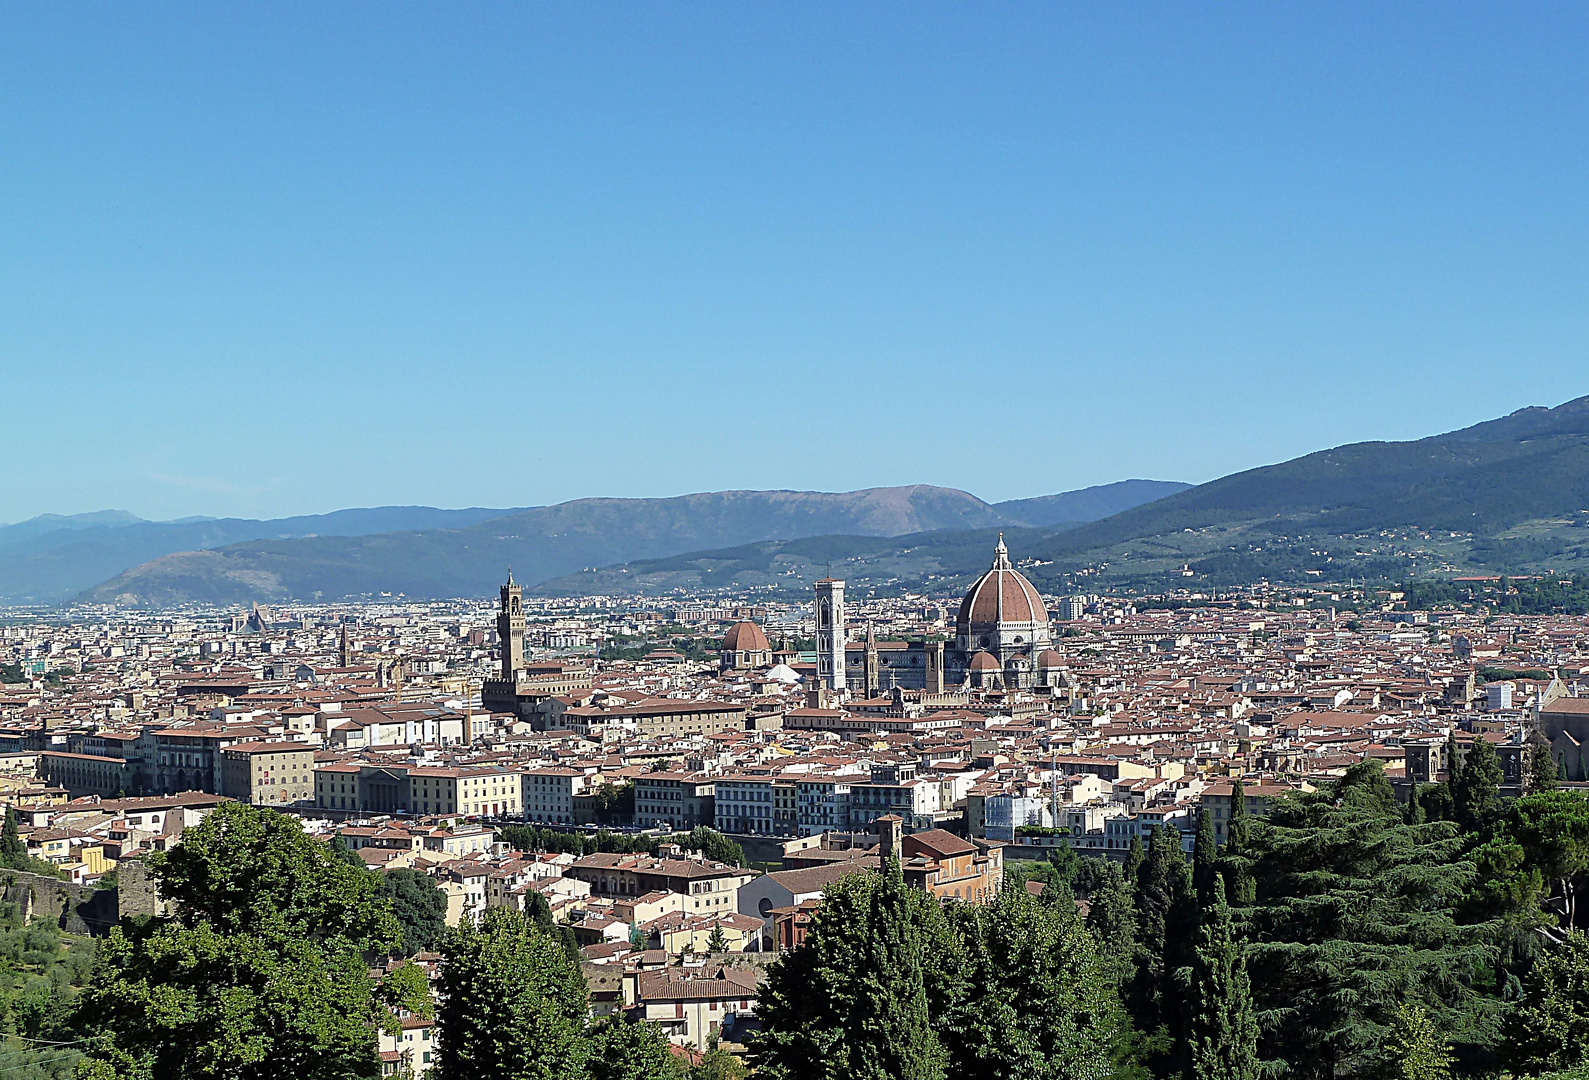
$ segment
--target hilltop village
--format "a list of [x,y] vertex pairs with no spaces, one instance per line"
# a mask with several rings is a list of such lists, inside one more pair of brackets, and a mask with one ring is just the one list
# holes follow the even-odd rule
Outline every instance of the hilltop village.
[[[1251,815],[1285,793],[1311,790],[1373,757],[1403,801],[1421,784],[1438,783],[1482,739],[1500,760],[1502,796],[1523,794],[1543,767],[1570,788],[1585,784],[1589,730],[1589,621],[1575,617],[1408,610],[1402,593],[1320,585],[1136,598],[1040,596],[999,541],[987,571],[963,597],[847,598],[842,580],[819,581],[808,603],[599,597],[576,601],[528,599],[510,577],[492,602],[304,606],[236,612],[81,613],[69,620],[16,615],[0,627],[0,797],[13,811],[23,845],[86,898],[116,889],[109,913],[81,905],[84,922],[161,909],[141,864],[228,799],[283,810],[379,872],[423,874],[444,896],[449,925],[504,907],[547,912],[578,944],[593,1011],[653,1020],[684,1054],[735,1044],[754,1021],[762,961],[799,944],[827,886],[897,854],[907,885],[977,905],[998,896],[1008,866],[1062,849],[1119,860],[1167,826],[1189,854],[1203,813],[1221,838],[1238,782]],[[423,1072],[431,1054],[431,1022],[411,1015],[380,1043],[385,1063]]]

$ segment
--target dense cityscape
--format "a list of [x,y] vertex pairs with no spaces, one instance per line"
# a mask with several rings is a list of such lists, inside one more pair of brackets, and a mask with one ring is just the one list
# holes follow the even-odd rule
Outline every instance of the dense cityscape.
[[14,0],[0,20],[0,1080],[1589,1080],[1589,632],[1589,5],[874,3],[54,4]]
[[[1428,953],[1428,896],[1400,912],[1408,926],[1363,937],[1320,923],[1366,954],[1305,976],[1256,952],[1247,962],[1247,1052],[1308,1075],[1319,1060],[1354,1071],[1439,1017],[1438,1051],[1482,1069],[1570,1059],[1573,1047],[1526,1050],[1500,1034],[1539,994],[1509,973],[1575,925],[1574,884],[1589,857],[1584,740],[1589,737],[1589,621],[1582,616],[1497,614],[1529,581],[1460,580],[1464,603],[1418,610],[1403,590],[1322,584],[1128,597],[1039,595],[999,540],[988,569],[963,597],[844,598],[844,581],[821,580],[807,604],[612,597],[535,599],[509,578],[493,601],[285,606],[245,610],[11,612],[3,627],[0,782],[7,807],[5,898],[16,925],[109,940],[126,950],[133,926],[192,917],[172,870],[193,835],[209,846],[242,842],[240,881],[277,845],[306,843],[345,863],[367,894],[392,898],[399,928],[370,985],[408,987],[367,1022],[371,1069],[423,1078],[441,1065],[448,999],[471,934],[493,938],[539,926],[571,976],[592,1068],[648,1049],[604,1047],[619,1021],[639,1021],[666,1052],[652,1068],[704,1076],[803,1075],[811,1030],[823,1024],[797,980],[810,935],[857,933],[863,915],[824,918],[829,905],[876,905],[889,884],[956,909],[986,909],[997,933],[1037,919],[1096,986],[1062,991],[1114,1002],[1033,1005],[1024,1023],[1069,1025],[1088,1066],[1062,1075],[1188,1068],[1199,1050],[1196,995],[1177,1000],[1167,972],[1203,964],[1198,923],[1230,934],[1228,902],[1268,947],[1317,948],[1298,927],[1264,926],[1261,905],[1323,900],[1312,874],[1388,874],[1432,862],[1451,875],[1447,934],[1491,956],[1490,968],[1436,989],[1449,959]],[[41,1048],[115,1010],[83,967],[42,1006],[25,978],[10,1007]],[[1351,986],[1354,999],[1333,1022],[1380,1026],[1382,1038],[1340,1045],[1338,1029],[1258,1031],[1250,1013]],[[1285,849],[1278,835],[1352,806],[1355,786],[1384,804],[1330,829],[1386,834],[1354,854]],[[192,1070],[185,1052],[144,1035],[107,1034],[104,1059]],[[1358,987],[1368,955],[1397,975],[1383,987]],[[1514,821],[1522,806],[1566,818],[1545,826]],[[1049,1031],[1025,1053],[1059,1060]],[[1428,994],[1427,1013],[1395,1013]],[[950,1059],[985,1051],[944,1043]],[[873,977],[905,978],[904,963]]]

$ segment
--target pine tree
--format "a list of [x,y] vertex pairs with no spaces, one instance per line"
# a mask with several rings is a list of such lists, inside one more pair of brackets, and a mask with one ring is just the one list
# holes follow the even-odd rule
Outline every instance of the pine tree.
[[438,1015],[440,1038],[436,1074],[439,1080],[557,1080],[584,1074],[587,1052],[584,1026],[587,996],[583,978],[558,941],[522,913],[508,908],[486,910],[477,929],[469,921],[450,932],[444,945],[439,984],[441,1004]]
[[1385,1072],[1394,1080],[1450,1080],[1452,1060],[1449,1046],[1426,1010],[1420,1006],[1403,1004],[1396,1008],[1390,1030],[1385,1039]]
[[1478,874],[1456,825],[1449,822],[1406,825],[1398,807],[1386,806],[1377,776],[1379,764],[1373,760],[1329,788],[1272,802],[1263,830],[1254,834],[1255,903],[1235,913],[1248,943],[1247,961],[1257,1015],[1264,1018],[1263,1057],[1283,1060],[1286,1074],[1306,1080],[1364,1073],[1382,1061],[1382,1044],[1398,1005],[1417,1004],[1427,1007],[1466,1056],[1482,1057],[1501,1045],[1504,1005],[1495,994],[1494,941],[1503,929],[1495,922],[1463,922],[1456,912],[1468,902]]
[[1225,898],[1223,882],[1216,878],[1212,885],[1212,903],[1205,908],[1195,964],[1188,1054],[1194,1080],[1258,1080],[1261,1071],[1257,1052],[1258,1028],[1254,1015],[1248,974],[1241,946],[1234,938],[1231,914]]

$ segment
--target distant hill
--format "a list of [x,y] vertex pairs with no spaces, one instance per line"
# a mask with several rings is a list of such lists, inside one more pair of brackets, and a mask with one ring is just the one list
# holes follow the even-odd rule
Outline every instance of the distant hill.
[[326,514],[267,520],[199,518],[173,522],[149,522],[120,510],[70,516],[46,515],[0,529],[0,602],[45,604],[58,602],[127,569],[171,553],[214,548],[247,540],[315,536],[354,536],[368,533],[468,525],[512,512],[504,509],[474,508],[459,510],[395,506],[341,510]]
[[15,524],[0,526],[0,549],[19,543],[40,535],[60,532],[67,533],[98,528],[113,528],[140,523],[145,520],[125,511],[115,510],[105,510],[73,515],[44,514]]
[[[613,563],[670,556],[685,551],[839,533],[877,537],[1023,525],[1025,521],[962,491],[925,484],[837,493],[728,491],[657,499],[586,499],[524,510],[461,527],[384,532],[354,537],[332,536],[252,540],[208,550],[164,553],[82,593],[83,601],[160,605],[196,601],[230,604],[251,600],[402,594],[411,597],[489,595],[509,567],[527,584]],[[1088,502],[1132,497],[1117,491],[1068,503],[1031,500],[1040,515],[1087,513]],[[1130,482],[1140,498],[1152,497],[1159,489],[1150,482]]]
[[1134,507],[1160,499],[1190,488],[1188,483],[1132,479],[1054,495],[996,503],[993,508],[1012,521],[1032,526],[1045,526],[1096,521]]
[[[1352,577],[1397,581],[1416,575],[1469,571],[1589,573],[1589,401],[1587,396],[1552,409],[1530,408],[1458,431],[1415,441],[1352,444],[1227,476],[1085,524],[1010,531],[1008,546],[1035,583],[1052,592],[1095,590],[1102,585],[1187,586],[1240,584],[1263,580],[1340,581]],[[859,589],[953,591],[985,567],[993,541],[991,530],[900,537],[889,544],[843,536],[688,553],[555,578],[539,587],[549,594],[651,589],[656,590],[779,586],[798,594],[829,568]]]

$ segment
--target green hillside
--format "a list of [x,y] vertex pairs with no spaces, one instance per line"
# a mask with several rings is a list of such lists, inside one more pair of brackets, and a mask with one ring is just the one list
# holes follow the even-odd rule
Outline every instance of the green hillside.
[[[1051,592],[1094,590],[1102,585],[1220,586],[1264,580],[1328,581],[1364,578],[1388,581],[1459,572],[1589,571],[1589,397],[1551,409],[1528,409],[1462,430],[1416,441],[1355,443],[1221,478],[1094,522],[1063,528],[1009,530],[1009,546],[1034,582]],[[697,553],[561,578],[544,584],[547,592],[619,591],[626,582],[643,589],[773,588],[799,592],[828,568],[815,550],[843,551],[832,571],[864,589],[953,591],[986,566],[992,531],[901,537],[890,545],[840,538]]]

